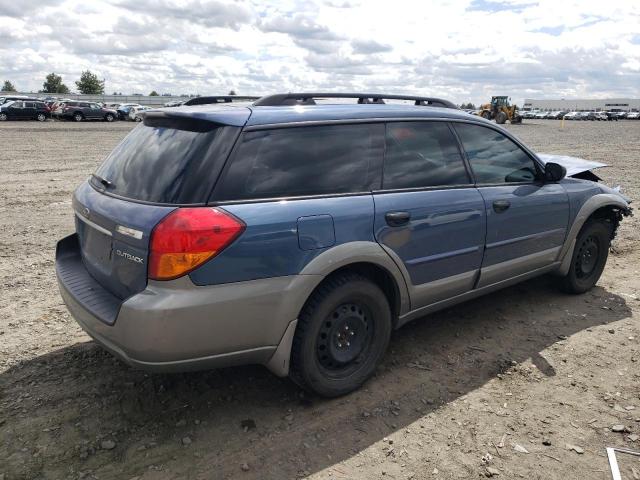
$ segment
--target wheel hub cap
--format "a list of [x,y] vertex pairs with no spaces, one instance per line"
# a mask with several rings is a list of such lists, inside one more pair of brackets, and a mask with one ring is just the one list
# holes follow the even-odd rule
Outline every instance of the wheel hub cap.
[[595,268],[598,260],[599,252],[598,244],[594,237],[591,236],[586,238],[582,245],[581,245],[577,259],[579,270],[582,274],[582,276],[588,276]]
[[318,342],[318,357],[322,365],[327,368],[339,368],[355,360],[359,357],[367,343],[367,332],[368,328],[367,315],[363,308],[355,304],[344,304],[335,309],[325,321],[319,333]]

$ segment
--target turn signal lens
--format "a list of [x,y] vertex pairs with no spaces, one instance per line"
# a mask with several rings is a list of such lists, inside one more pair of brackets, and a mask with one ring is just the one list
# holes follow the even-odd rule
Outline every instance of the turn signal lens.
[[179,208],[168,215],[155,227],[151,235],[148,277],[154,280],[170,280],[183,276],[212,258],[233,242],[245,230],[245,224],[230,214],[218,208],[199,207],[197,208]]

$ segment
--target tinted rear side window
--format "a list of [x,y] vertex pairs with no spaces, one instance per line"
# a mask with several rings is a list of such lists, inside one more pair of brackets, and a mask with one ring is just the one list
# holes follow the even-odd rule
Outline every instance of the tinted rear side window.
[[456,124],[455,128],[459,135],[476,178],[476,182],[482,184],[530,182],[535,180],[537,173],[534,161],[515,143],[503,134],[495,130],[483,126],[466,124]]
[[380,187],[380,179],[384,132],[383,124],[360,124],[356,125],[339,125],[289,128],[249,132],[244,135],[241,143],[232,156],[230,166],[216,189],[215,200],[231,200],[309,195],[364,192]]
[[237,127],[221,126],[208,122],[160,120],[135,127],[112,152],[95,173],[112,184],[105,188],[98,179],[92,177],[91,182],[93,186],[106,192],[127,198],[155,203],[178,204],[206,203],[212,187],[220,171],[239,132]]
[[383,188],[388,189],[456,185],[468,184],[470,181],[454,136],[447,124],[440,122],[400,122],[387,124],[383,180]]

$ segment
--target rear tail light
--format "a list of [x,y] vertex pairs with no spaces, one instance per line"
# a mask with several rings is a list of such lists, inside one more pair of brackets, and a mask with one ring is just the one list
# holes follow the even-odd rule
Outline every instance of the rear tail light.
[[178,208],[163,219],[154,229],[151,235],[148,277],[154,280],[170,280],[183,276],[212,258],[233,242],[245,230],[245,224],[230,214],[218,208],[198,207],[200,208]]

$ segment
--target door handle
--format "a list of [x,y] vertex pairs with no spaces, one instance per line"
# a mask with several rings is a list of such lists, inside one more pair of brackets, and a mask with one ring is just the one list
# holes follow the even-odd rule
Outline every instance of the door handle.
[[509,201],[505,200],[497,200],[493,202],[493,210],[497,213],[501,213],[507,210],[510,206],[511,205]]
[[387,224],[392,227],[396,227],[405,225],[409,223],[411,216],[410,212],[401,211],[399,212],[390,212],[386,213],[385,218]]

